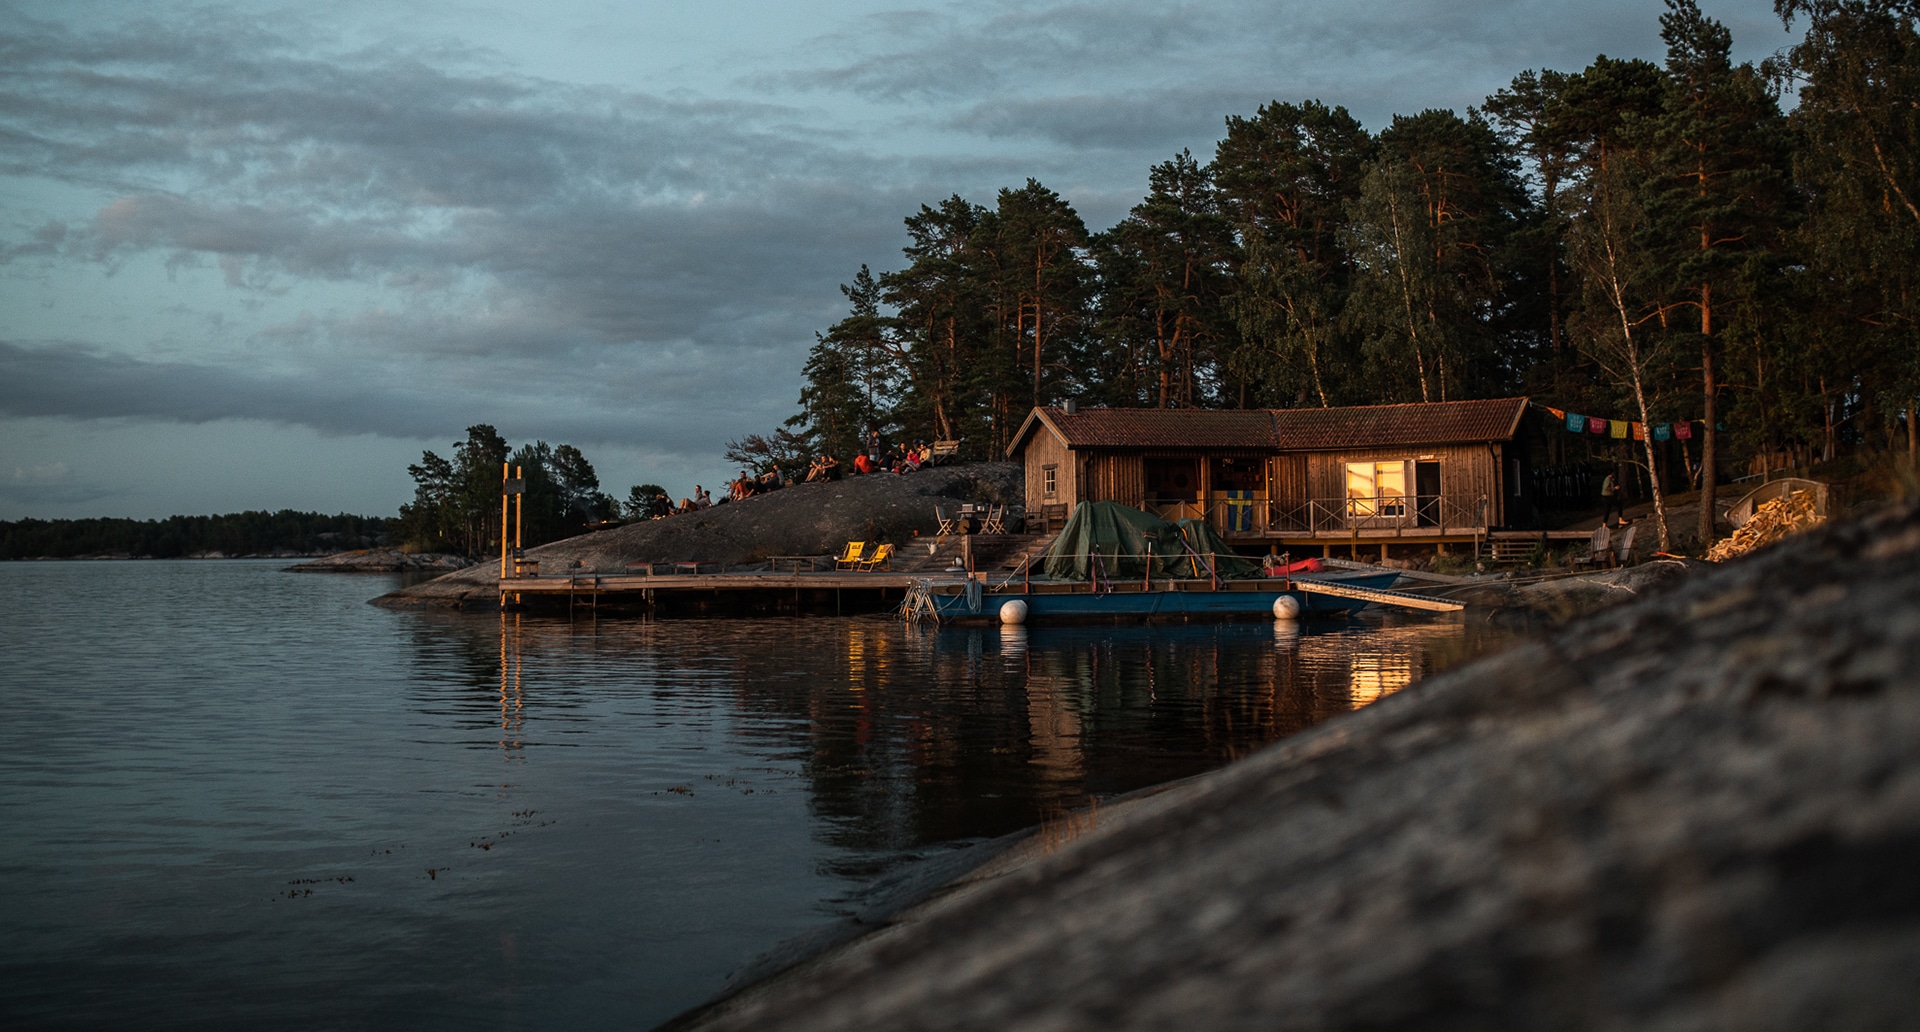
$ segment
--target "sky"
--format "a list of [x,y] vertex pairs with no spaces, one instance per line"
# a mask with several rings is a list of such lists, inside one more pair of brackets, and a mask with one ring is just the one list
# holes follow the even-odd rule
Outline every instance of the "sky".
[[[599,0],[192,3],[0,2],[0,519],[159,516],[286,508],[386,516],[413,496],[407,466],[489,422],[511,442],[573,443],[588,455],[609,494],[656,482],[677,496],[725,481],[728,441],[773,430],[794,412],[807,348],[845,309],[839,290],[861,267],[900,268],[904,216],[955,193],[982,204],[1033,177],[1064,196],[1093,230],[1113,226],[1146,192],[1147,169],[1184,149],[1207,161],[1229,117],[1277,100],[1341,104],[1376,132],[1397,113],[1475,105],[1527,68],[1581,69],[1597,54],[1662,60],[1658,0],[1148,0],[930,3]],[[1766,0],[1701,0],[1732,31],[1737,59],[1760,60],[1792,42]]]

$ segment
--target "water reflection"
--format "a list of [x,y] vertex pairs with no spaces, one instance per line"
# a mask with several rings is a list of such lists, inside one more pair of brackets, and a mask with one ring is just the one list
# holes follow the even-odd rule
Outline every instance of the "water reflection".
[[501,737],[499,744],[507,760],[511,760],[524,744],[519,737],[524,724],[525,697],[523,684],[522,631],[520,613],[502,613],[500,636],[500,689],[499,700]]
[[831,868],[857,875],[925,846],[1004,834],[1094,800],[1207,770],[1316,723],[1373,703],[1437,669],[1504,643],[1504,633],[1454,620],[1376,618],[1365,623],[919,629],[876,618],[783,620],[569,622],[519,615],[500,617],[489,684],[497,689],[498,745],[510,759],[569,735],[599,735],[638,715],[670,734],[722,733],[737,756],[728,778],[778,771],[804,784],[815,839],[835,850]]
[[666,621],[397,612],[367,606],[368,580],[279,574],[275,563],[0,564],[9,631],[7,748],[0,751],[9,933],[0,944],[0,992],[17,1027],[140,1027],[162,1012],[180,1024],[272,1028],[316,1024],[314,986],[326,987],[327,1023],[345,1027],[648,1026],[710,995],[747,959],[852,908],[877,873],[948,844],[1027,827],[1093,799],[1206,770],[1504,641],[1502,633],[1459,623],[1382,619],[1354,625],[1031,628],[918,631],[879,619]]

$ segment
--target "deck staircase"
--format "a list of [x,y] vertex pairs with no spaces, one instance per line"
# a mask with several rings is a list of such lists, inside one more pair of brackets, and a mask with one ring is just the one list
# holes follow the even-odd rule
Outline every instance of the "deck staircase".
[[[1037,560],[1059,535],[1055,533],[1039,535],[1019,534],[992,535],[988,534],[970,535],[975,571],[991,574],[996,571],[1013,572],[1028,555]],[[964,556],[966,544],[961,535],[944,535],[939,537],[914,539],[897,550],[893,569],[898,572],[929,574],[945,573]]]

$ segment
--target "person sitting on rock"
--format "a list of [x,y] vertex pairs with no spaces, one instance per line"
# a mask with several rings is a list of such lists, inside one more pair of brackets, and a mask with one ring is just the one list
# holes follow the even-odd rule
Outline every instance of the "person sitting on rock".
[[778,489],[785,486],[783,476],[777,466],[762,474],[755,481],[756,494]]
[[865,452],[857,455],[854,461],[854,471],[856,475],[865,475],[873,473],[876,469],[872,457]]
[[712,502],[710,493],[705,491],[702,485],[696,485],[696,489],[692,500],[696,510],[702,510],[711,507]]
[[815,456],[809,467],[805,480],[806,484],[826,480],[826,471],[827,455]]
[[676,511],[676,514],[689,514],[695,512],[696,508],[692,499],[683,497]]
[[649,507],[650,516],[655,519],[664,518],[673,514],[673,505],[668,496],[663,493],[656,493],[651,500]]

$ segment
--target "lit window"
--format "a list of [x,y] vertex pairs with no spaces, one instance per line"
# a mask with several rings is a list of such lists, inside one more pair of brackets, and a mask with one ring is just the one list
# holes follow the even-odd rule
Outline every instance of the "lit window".
[[1354,517],[1399,517],[1405,515],[1406,463],[1397,462],[1362,462],[1346,464],[1348,514]]

